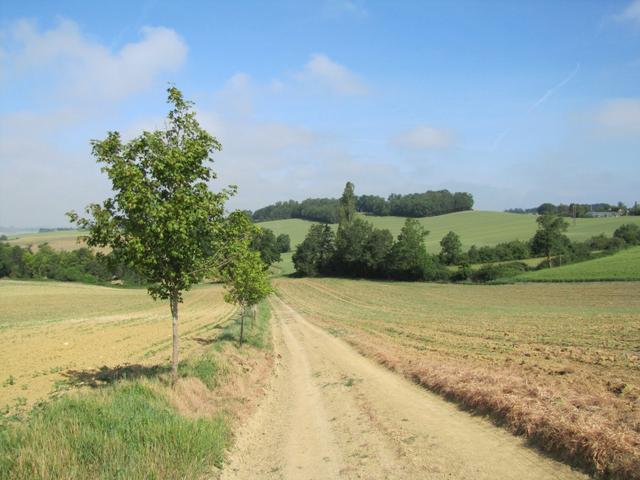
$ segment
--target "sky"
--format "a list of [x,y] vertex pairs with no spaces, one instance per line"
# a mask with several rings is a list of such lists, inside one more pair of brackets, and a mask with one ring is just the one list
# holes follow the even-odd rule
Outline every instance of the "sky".
[[278,200],[339,196],[346,181],[354,182],[357,194],[408,193],[445,188],[474,194],[476,209],[495,210],[552,203],[640,201],[640,1],[382,1],[349,0],[287,1],[108,1],[5,2],[0,0],[0,225],[18,227],[67,226],[66,212],[109,197],[111,185],[92,156],[90,142],[116,130],[129,140],[144,131],[163,127],[167,111],[166,88],[173,83],[195,104],[200,123],[222,143],[223,150],[214,156],[215,190],[234,183],[239,191],[228,207],[254,210]]

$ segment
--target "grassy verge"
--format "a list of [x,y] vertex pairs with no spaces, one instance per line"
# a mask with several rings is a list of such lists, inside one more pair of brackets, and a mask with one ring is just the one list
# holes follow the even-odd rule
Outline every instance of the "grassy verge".
[[523,436],[542,449],[565,461],[607,478],[640,479],[640,379],[638,347],[640,343],[640,283],[579,284],[445,285],[359,281],[336,279],[279,279],[276,283],[280,295],[308,318],[388,368],[474,412],[486,415],[513,432]]
[[[180,364],[180,379],[174,389],[170,385],[167,364],[148,369],[141,374],[125,369],[123,374],[104,378],[89,392],[73,392],[52,401],[40,404],[23,417],[0,418],[0,479],[147,479],[194,478],[213,473],[222,465],[225,450],[231,444],[233,427],[238,416],[237,405],[245,405],[250,398],[235,398],[238,381],[252,386],[270,367],[268,363],[270,344],[268,306],[266,302],[260,305],[255,326],[246,328],[247,342],[240,349],[237,345],[238,319],[234,317],[219,333],[207,338],[199,338],[204,347]],[[244,395],[251,395],[252,389],[243,388]]]

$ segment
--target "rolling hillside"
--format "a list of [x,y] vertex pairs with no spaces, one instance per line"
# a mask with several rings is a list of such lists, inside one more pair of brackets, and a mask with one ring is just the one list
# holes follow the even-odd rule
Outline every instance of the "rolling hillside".
[[[454,231],[460,236],[464,249],[468,249],[471,245],[482,246],[513,240],[529,240],[537,229],[536,216],[486,211],[468,211],[418,219],[430,232],[426,240],[427,249],[434,254],[440,250],[439,241],[450,231]],[[571,220],[567,235],[574,240],[584,240],[601,233],[612,235],[616,228],[625,223],[635,223],[640,225],[640,216],[578,219],[575,224]],[[285,233],[290,235],[292,248],[302,241],[312,222],[298,219],[277,220],[257,224],[263,227],[272,229],[276,234]],[[405,219],[400,217],[386,217],[366,216],[376,227],[389,229],[395,236],[399,233]],[[286,274],[293,272],[290,254],[286,254],[276,267],[277,273]]]
[[558,281],[599,281],[622,280],[640,280],[640,247],[633,247],[610,256],[550,269],[528,272],[516,277],[516,281],[547,281],[551,282]]

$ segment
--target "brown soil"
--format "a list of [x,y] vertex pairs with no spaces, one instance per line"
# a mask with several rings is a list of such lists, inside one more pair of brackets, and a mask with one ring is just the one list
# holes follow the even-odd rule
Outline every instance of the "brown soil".
[[223,471],[222,479],[329,479],[333,478],[482,479],[572,479],[586,476],[527,447],[521,439],[497,428],[484,419],[469,414],[360,355],[345,343],[310,323],[278,298],[272,298],[275,353],[278,359],[269,392],[255,414],[242,429],[229,464]]

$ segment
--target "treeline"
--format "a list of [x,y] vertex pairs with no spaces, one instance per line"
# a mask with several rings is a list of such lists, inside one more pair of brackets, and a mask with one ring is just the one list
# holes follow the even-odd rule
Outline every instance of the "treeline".
[[610,212],[619,215],[640,215],[640,205],[636,202],[633,207],[627,207],[623,202],[619,202],[615,205],[605,203],[583,204],[571,203],[573,204],[562,204],[555,205],[551,203],[544,203],[537,207],[527,208],[518,208],[508,209],[504,211],[508,213],[524,214],[555,215],[565,217],[570,217],[585,218],[590,216],[594,213],[601,213]]
[[34,254],[31,249],[0,242],[0,278],[7,277],[18,279],[48,279],[62,281],[71,281],[98,284],[103,284],[116,280],[120,280],[124,283],[135,285],[141,285],[145,282],[125,265],[114,258],[112,254],[96,254],[91,250],[85,247],[70,251],[56,251],[46,244],[42,244]]
[[[93,284],[104,284],[118,280],[129,285],[142,285],[146,282],[111,254],[94,253],[91,249],[84,247],[70,251],[58,251],[53,249],[46,243],[39,246],[35,254],[31,247],[13,246],[0,240],[0,278],[7,277],[15,279],[45,279],[88,283]],[[260,253],[261,258],[267,267],[281,259],[281,254],[290,251],[290,237],[286,234],[275,235],[270,229],[261,228],[256,231],[251,242],[250,248]]]
[[[296,274],[303,276],[315,276],[319,275],[406,280],[471,281],[484,282],[517,275],[531,268],[521,260],[538,257],[546,258],[536,268],[547,268],[568,263],[587,260],[597,255],[605,255],[631,245],[640,245],[640,226],[633,224],[625,224],[618,228],[612,237],[599,235],[583,242],[571,241],[564,233],[568,227],[567,221],[560,216],[547,214],[538,217],[538,230],[529,241],[509,241],[494,246],[470,247],[465,253],[459,236],[454,232],[450,232],[440,241],[441,251],[436,256],[426,252],[425,239],[429,232],[415,219],[407,218],[399,235],[395,239],[389,230],[376,228],[365,219],[355,216],[358,199],[355,195],[353,184],[347,183],[338,207],[339,224],[336,233],[328,224],[311,226],[305,239],[296,249],[293,258]],[[484,263],[479,269],[473,269],[470,264]],[[458,266],[458,271],[449,270],[451,266]]]
[[292,200],[279,202],[257,210],[252,215],[252,219],[256,222],[294,218],[302,219],[324,223],[337,223],[338,219],[338,200],[329,198],[310,198],[299,202]]
[[422,193],[415,193],[403,195],[399,194],[392,194],[386,199],[373,195],[364,195],[357,197],[356,208],[360,212],[381,216],[423,217],[434,216],[461,211],[471,210],[474,202],[471,194],[464,192],[458,192],[452,193],[447,190],[429,191]]
[[364,219],[355,217],[356,207],[356,199],[352,185],[349,181],[339,202],[338,216],[340,220],[336,234],[329,225],[312,225],[305,239],[296,249],[293,260],[297,274],[304,276],[329,275],[368,278],[386,278],[404,280],[439,280],[448,278],[448,270],[439,262],[438,257],[427,253],[424,241],[428,233],[417,220],[408,217],[396,240],[388,229],[378,229]]
[[[473,206],[473,198],[471,194],[464,192],[458,192],[452,193],[447,190],[443,190],[403,195],[399,194],[391,194],[387,199],[374,195],[364,195],[356,197],[356,210],[363,213],[380,216],[392,216],[415,217],[435,216],[460,211],[471,210]],[[297,218],[330,224],[338,223],[339,200],[328,198],[310,199],[299,202],[292,200],[281,202],[256,210],[252,215],[252,219],[257,222],[293,218]]]

